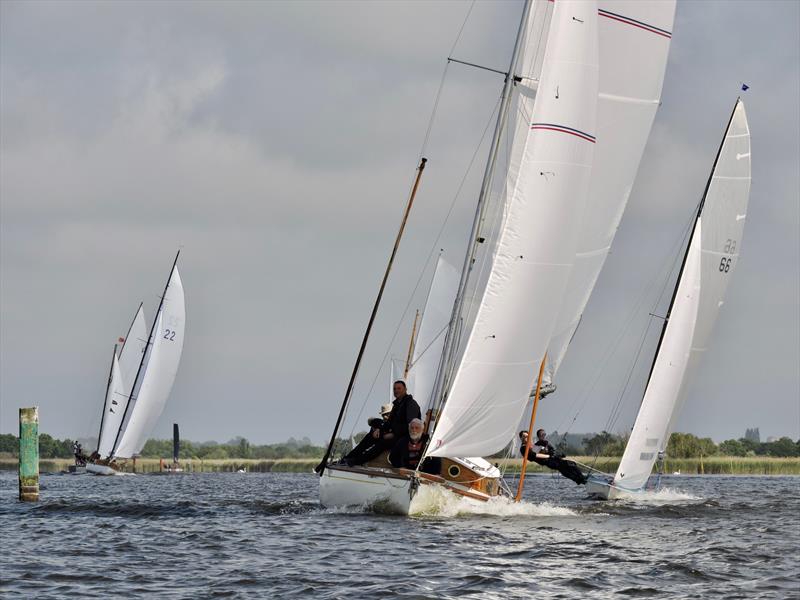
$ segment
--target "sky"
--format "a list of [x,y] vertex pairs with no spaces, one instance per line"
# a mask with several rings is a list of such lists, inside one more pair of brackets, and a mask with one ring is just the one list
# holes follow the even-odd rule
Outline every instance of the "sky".
[[[112,346],[126,330],[140,300],[151,320],[176,250],[187,297],[186,343],[175,387],[152,437],[167,438],[175,421],[186,439],[224,441],[241,435],[258,444],[307,437],[320,443],[330,435],[417,165],[448,55],[500,69],[507,65],[521,8],[520,2],[259,2],[6,2],[0,3],[0,432],[15,432],[19,406],[39,405],[41,430],[60,438],[96,435]],[[636,350],[656,300],[660,271],[680,254],[676,245],[704,186],[741,82],[752,134],[752,190],[740,261],[703,362],[676,428],[720,440],[742,437],[746,428],[759,426],[762,437],[800,434],[800,2],[679,2],[662,100],[631,197],[609,258],[558,376],[558,391],[542,403],[538,424],[561,431],[627,430],[632,424],[657,338],[650,334],[632,371]],[[434,254],[441,248],[452,263],[461,261],[486,153],[485,126],[490,122],[502,80],[491,72],[450,65],[424,152],[429,161],[355,390],[353,403],[364,415],[344,428],[347,433],[389,397],[388,357],[404,355],[415,307],[421,309]],[[608,419],[630,373],[620,418]],[[632,311],[643,292],[647,311]]]

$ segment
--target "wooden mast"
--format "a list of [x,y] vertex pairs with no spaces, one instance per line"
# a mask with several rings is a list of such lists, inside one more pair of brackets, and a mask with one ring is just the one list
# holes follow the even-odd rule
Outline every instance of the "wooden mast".
[[413,203],[427,160],[423,156],[418,167],[416,176],[386,269],[381,283],[355,363],[328,447],[321,461],[315,470],[321,477],[334,446],[337,434],[352,392],[360,365],[382,297],[388,279]]
[[415,318],[413,323],[412,330],[407,356],[405,363],[403,377],[406,378],[410,369],[411,363],[412,358],[416,340],[416,332],[419,315],[419,309],[416,310]]
[[539,371],[529,427],[527,440],[525,448],[517,492],[515,498],[515,502],[519,502],[522,495],[527,464],[528,460],[528,456],[532,443],[532,436],[538,404],[540,396],[540,392],[547,355],[545,355],[542,360]]

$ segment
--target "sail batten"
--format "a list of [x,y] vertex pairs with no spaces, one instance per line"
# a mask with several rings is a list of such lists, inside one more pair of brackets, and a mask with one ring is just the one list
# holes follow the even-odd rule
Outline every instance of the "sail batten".
[[[431,456],[475,456],[492,454],[506,447],[523,413],[531,386],[550,339],[576,253],[578,230],[584,214],[594,152],[598,87],[597,2],[563,3],[554,3],[536,94],[518,96],[517,120],[508,175],[502,226],[478,309],[427,452]],[[522,77],[530,77],[539,67],[534,31],[527,31],[525,48],[519,62]],[[533,19],[526,26],[540,26]]]

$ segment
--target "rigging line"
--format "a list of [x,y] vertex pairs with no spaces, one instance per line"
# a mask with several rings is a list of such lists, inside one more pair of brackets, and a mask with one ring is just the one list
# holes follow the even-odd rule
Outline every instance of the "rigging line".
[[[351,435],[354,430],[373,391],[379,376],[401,327],[429,264],[435,252],[443,233],[474,164],[476,158],[485,139],[500,104],[501,98],[498,98],[462,178],[435,239],[420,275],[411,293],[408,301],[385,353],[378,367],[374,378],[361,406],[358,414],[355,418]],[[348,415],[346,410],[344,419]]]
[[[649,293],[658,280],[665,267],[668,260],[672,259],[673,264],[668,273],[673,273],[675,263],[679,248],[683,245],[694,220],[693,214],[683,229],[683,233],[670,250],[663,260],[661,265],[649,282],[645,286],[634,304],[615,341],[607,350],[601,359],[594,377],[588,386],[572,403],[566,414],[571,414],[574,406],[580,402],[580,406],[565,431],[569,432],[584,408],[589,397],[598,383],[611,359],[616,353],[621,343],[634,321]],[[570,417],[566,416],[559,426],[559,431],[563,423]],[[663,295],[663,288],[661,294]]]
[[[418,162],[421,157],[425,154],[437,112],[441,95],[449,68],[450,62],[448,59],[443,70],[433,107],[428,123],[426,131],[418,158]],[[460,39],[467,22],[475,4],[475,0],[473,0],[469,7],[461,26],[454,41],[448,56],[452,55]]]

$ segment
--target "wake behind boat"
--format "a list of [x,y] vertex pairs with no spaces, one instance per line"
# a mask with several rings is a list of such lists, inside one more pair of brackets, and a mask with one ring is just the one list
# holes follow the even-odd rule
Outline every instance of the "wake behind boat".
[[[319,466],[321,503],[326,507],[365,505],[404,514],[414,511],[426,490],[441,490],[483,501],[511,493],[502,483],[501,471],[482,458],[503,451],[513,439],[527,404],[535,373],[544,371],[544,359],[562,313],[565,332],[580,317],[608,248],[585,266],[576,282],[569,283],[581,258],[588,233],[583,229],[589,196],[604,208],[602,244],[610,245],[649,133],[661,89],[670,35],[642,35],[615,11],[636,12],[634,22],[656,22],[655,30],[669,34],[674,12],[674,2],[600,2],[569,3],[528,0],[524,8],[502,93],[498,116],[460,276],[452,294],[429,294],[420,330],[441,307],[432,305],[432,298],[448,298],[444,321],[428,345],[431,363],[407,374],[425,408],[425,444],[419,461],[410,469],[384,461],[353,465],[330,461],[369,336],[425,165],[422,160],[327,450]],[[498,205],[490,209],[501,215],[494,230],[485,223],[500,147],[510,138],[510,154]],[[430,458],[439,461],[432,473]],[[596,168],[602,159],[602,176]]]

